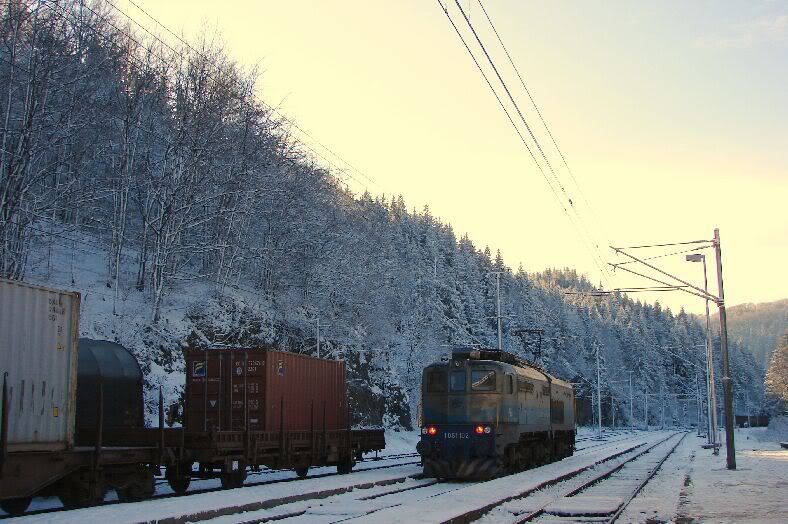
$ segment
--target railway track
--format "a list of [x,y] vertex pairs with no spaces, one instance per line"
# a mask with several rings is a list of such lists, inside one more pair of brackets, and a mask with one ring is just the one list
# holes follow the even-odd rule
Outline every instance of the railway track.
[[[479,520],[484,523],[501,522],[520,524],[528,522],[575,522],[579,519],[611,523],[616,521],[629,504],[656,474],[686,436],[685,434],[672,434],[666,438],[594,470],[518,500],[508,501],[505,508],[497,508]],[[505,518],[507,514],[516,518]]]
[[[412,478],[393,485],[367,487],[335,495],[327,499],[313,500],[304,500],[274,508],[248,512],[239,512],[233,515],[225,515],[225,519],[234,522],[243,523],[281,521],[296,523],[323,522],[344,522],[369,515],[373,517],[375,512],[381,508],[397,505],[405,492],[407,497],[424,500],[464,488],[472,484],[467,482],[439,481],[435,479],[426,479]],[[636,437],[629,434],[622,434],[613,439],[592,445],[584,449],[595,448],[606,445],[613,446]],[[635,449],[643,444],[636,444],[627,449]]]
[[[291,469],[270,469],[266,468],[259,471],[248,470],[247,478],[256,477],[266,477],[278,475],[287,475],[287,478],[275,480],[280,481],[301,480],[296,478],[290,478],[296,473]],[[368,457],[357,461],[357,465],[362,464],[375,463],[385,461],[415,458],[419,457],[418,453],[404,453],[398,454],[382,455],[375,457]],[[163,476],[157,476],[155,482],[156,486],[167,486],[168,484],[166,480]],[[206,480],[196,480],[192,484],[207,483],[215,483],[219,481],[215,479],[208,479]],[[334,473],[313,473],[307,477],[312,478],[336,474]],[[331,468],[330,466],[314,468],[314,470],[319,470]],[[251,482],[247,482],[243,485],[256,485],[261,483]],[[377,469],[375,467],[364,467],[357,470]],[[197,489],[212,489],[207,487]],[[160,495],[170,494],[165,492]],[[395,465],[404,465],[399,463]],[[190,490],[187,494],[191,494]]]
[[[215,516],[223,516],[234,522],[265,522],[271,520],[286,520],[290,522],[309,522],[315,519],[321,522],[341,522],[358,518],[374,521],[378,510],[397,506],[404,500],[425,500],[476,485],[467,483],[440,482],[433,479],[424,479],[412,474],[401,478],[389,478],[384,482],[368,483],[348,482],[348,486],[330,493],[321,491],[305,494],[296,498],[227,507]],[[573,502],[579,501],[581,496],[602,488],[604,479],[609,479],[635,461],[649,455],[678,434],[673,434],[654,443],[641,442],[646,436],[625,432],[609,436],[609,440],[596,442],[594,438],[581,440],[575,455],[602,453],[601,459],[570,472],[557,476],[517,498],[492,504],[493,510],[502,513],[498,506],[505,506],[509,518],[503,522],[528,522],[538,518],[557,500],[579,496]],[[365,458],[354,473],[418,464],[416,453],[401,453]],[[630,489],[628,495],[621,497],[616,509],[619,515],[654,474],[671,453],[667,453],[658,464],[650,464],[648,478]],[[296,477],[269,479],[270,475],[287,473],[279,470],[265,470],[258,473],[262,481],[247,481],[244,487],[255,487],[301,481]],[[452,522],[488,521],[490,513],[489,507],[482,512],[476,511]],[[224,491],[221,487],[198,488],[189,490],[183,497]],[[27,513],[31,515],[61,512],[64,508],[51,508]],[[337,472],[312,474],[307,479],[334,477]],[[531,506],[513,513],[511,508],[527,500]],[[172,498],[177,495],[159,492],[152,500]],[[107,501],[100,506],[116,505],[118,501]],[[573,495],[567,495],[568,490],[579,488]],[[490,522],[502,522],[499,515]],[[614,448],[608,453],[604,451],[604,446]],[[679,444],[679,439],[672,447],[670,452]],[[549,518],[559,518],[551,513]],[[207,515],[199,518],[211,518]]]
[[[253,474],[271,475],[275,474],[292,473],[290,477],[258,481],[247,481],[242,488],[233,488],[239,489],[294,482],[309,479],[315,479],[339,476],[338,472],[329,472],[312,474],[303,479],[298,477],[290,470],[265,470],[261,472],[249,472]],[[392,460],[398,460],[394,463],[364,467],[354,470],[355,473],[368,471],[381,470],[404,466],[420,464],[420,461],[408,460],[418,456],[418,453],[402,453],[369,458],[359,461],[359,463],[373,463]],[[234,489],[217,486],[191,489],[181,496],[171,492],[157,493],[148,500],[156,500],[180,497],[186,497]],[[40,515],[70,511],[61,506],[40,509],[26,512],[24,516]],[[122,503],[118,500],[107,500],[93,507],[111,506]],[[157,486],[161,487],[166,485],[166,480],[157,477],[156,482]],[[11,518],[11,515],[1,514],[0,520]]]
[[[453,524],[472,522],[482,519],[487,522],[511,522],[515,515],[508,508],[522,500],[530,500],[533,495],[544,493],[546,489],[564,489],[568,480],[577,485],[577,480],[597,475],[601,468],[609,469],[626,461],[633,455],[673,438],[676,433],[666,435],[641,435],[633,437],[628,436],[613,442],[606,442],[607,449],[596,449],[592,452],[576,454],[572,457],[518,474],[485,482],[461,485],[444,493],[426,496],[424,491],[415,492],[412,498],[398,500],[385,507],[379,507],[349,518],[358,518],[358,523],[397,522],[449,522]],[[336,522],[340,519],[332,519],[325,522]],[[490,515],[491,511],[499,514]]]

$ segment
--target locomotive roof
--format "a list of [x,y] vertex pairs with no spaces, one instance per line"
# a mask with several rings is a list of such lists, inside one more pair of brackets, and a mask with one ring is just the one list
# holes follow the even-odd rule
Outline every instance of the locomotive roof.
[[492,362],[510,365],[516,369],[519,374],[535,379],[542,380],[549,379],[553,384],[571,389],[573,389],[572,384],[556,377],[550,374],[540,366],[526,359],[508,352],[491,349],[484,349],[463,347],[453,348],[452,355],[452,359],[457,360],[466,360],[474,362]]

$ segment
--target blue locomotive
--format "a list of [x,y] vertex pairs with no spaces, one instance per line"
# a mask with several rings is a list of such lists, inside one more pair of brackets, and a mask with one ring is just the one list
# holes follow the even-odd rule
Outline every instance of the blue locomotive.
[[575,446],[575,401],[572,385],[550,375],[536,365],[507,352],[483,349],[461,348],[453,350],[450,361],[432,364],[424,369],[422,384],[422,410],[421,439],[416,448],[422,458],[425,476],[437,478],[486,480],[571,456]]

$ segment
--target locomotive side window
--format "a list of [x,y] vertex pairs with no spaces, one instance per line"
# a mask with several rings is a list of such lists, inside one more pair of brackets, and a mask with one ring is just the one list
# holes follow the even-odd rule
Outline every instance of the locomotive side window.
[[507,375],[508,379],[508,394],[513,394],[514,392],[514,383],[513,376],[511,375]]
[[518,378],[518,391],[521,392],[532,393],[534,389],[534,384],[522,378]]
[[496,375],[495,371],[485,370],[475,370],[471,371],[472,391],[494,391],[496,388]]
[[466,389],[466,373],[463,369],[463,371],[455,371],[451,372],[450,377],[450,392],[464,392]]
[[555,400],[551,402],[551,421],[554,423],[564,423],[564,402]]
[[447,377],[445,371],[436,370],[429,373],[427,381],[427,391],[433,393],[446,392],[447,384]]

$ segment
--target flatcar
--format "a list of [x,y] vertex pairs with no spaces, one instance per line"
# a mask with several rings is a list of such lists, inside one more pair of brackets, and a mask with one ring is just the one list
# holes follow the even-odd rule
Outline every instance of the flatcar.
[[336,465],[338,473],[349,473],[357,459],[365,452],[382,450],[386,445],[383,429],[350,429],[344,362],[324,360],[265,348],[194,348],[187,350],[186,397],[183,428],[164,428],[163,400],[160,393],[158,428],[144,426],[143,377],[138,361],[126,348],[113,342],[79,338],[80,294],[0,279],[0,509],[13,515],[23,514],[35,496],[57,496],[67,509],[100,503],[109,489],[114,489],[121,501],[135,501],[150,497],[154,491],[154,476],[164,468],[167,481],[175,493],[185,493],[192,478],[219,478],[225,488],[241,487],[248,468],[268,467],[294,470],[303,478],[313,466]]
[[436,478],[481,480],[512,473],[571,456],[575,446],[575,403],[572,385],[549,374],[539,367],[519,357],[503,351],[467,348],[453,350],[450,360],[433,364],[424,369],[422,384],[422,411],[421,438],[416,449],[422,457],[424,476]]

